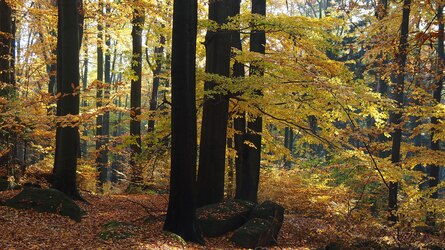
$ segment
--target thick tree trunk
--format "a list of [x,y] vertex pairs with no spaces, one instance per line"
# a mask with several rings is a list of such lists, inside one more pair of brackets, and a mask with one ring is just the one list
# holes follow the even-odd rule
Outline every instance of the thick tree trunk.
[[136,157],[141,153],[141,123],[140,119],[141,111],[141,93],[142,71],[142,32],[145,19],[143,10],[139,8],[135,8],[133,14],[132,27],[132,44],[133,48],[132,63],[132,69],[135,78],[132,79],[131,84],[130,109],[131,109],[130,114],[131,119],[130,124],[130,134],[135,141],[131,144],[131,156],[130,163],[133,172],[131,178],[131,182],[135,184],[142,184],[143,181],[141,165],[137,163]]
[[[201,206],[222,201],[224,196],[225,159],[229,100],[228,94],[213,94],[212,96],[206,95],[204,100],[201,133],[198,176],[198,206]],[[230,32],[220,30],[207,32],[205,44],[206,46],[206,73],[229,77],[230,71]],[[229,8],[230,0],[222,0],[220,1],[211,1],[209,4],[209,19],[219,24],[226,23],[229,16]],[[205,91],[213,91],[217,89],[218,82],[210,81],[205,81]]]
[[172,232],[180,236],[186,241],[203,242],[202,236],[198,232],[195,219],[196,197],[196,173],[197,139],[196,109],[195,90],[196,86],[195,71],[196,47],[197,21],[197,0],[174,0],[173,12],[172,63],[171,69],[172,85],[172,109],[171,118],[172,138],[171,161],[170,188],[169,201],[166,219],[164,226],[164,230]]
[[[246,140],[252,143],[255,147],[245,147],[245,151],[242,186],[243,185],[242,192],[243,191],[239,198],[255,202],[257,201],[257,196],[259,180],[261,155],[261,149],[262,117],[258,116],[259,117],[251,117],[251,120],[247,122],[247,127]],[[265,52],[266,38],[264,30],[252,30],[250,40],[250,51],[264,54]],[[266,15],[266,0],[252,0],[252,14]],[[262,76],[264,73],[264,68],[256,63],[252,63],[251,70],[251,74]],[[257,90],[257,95],[262,95],[261,90]]]
[[[14,59],[15,31],[15,26],[12,15],[12,8],[7,4],[5,0],[0,0],[0,71],[0,85],[6,84],[0,88],[0,97],[10,98],[13,94],[15,82],[14,75]],[[10,151],[4,155],[0,156],[0,167],[8,166],[12,161],[15,156],[15,136],[11,135],[1,135],[0,140],[1,144],[0,145],[3,149],[7,149]]]
[[[409,19],[411,4],[411,0],[404,0],[402,18],[400,38],[397,57],[396,55],[396,62],[398,65],[396,82],[391,92],[392,99],[396,101],[398,108],[403,108],[404,90],[405,68],[408,50]],[[393,112],[390,112],[390,123],[396,127],[394,131],[391,135],[392,139],[391,160],[396,167],[400,164],[400,154],[402,134],[402,130],[401,126],[402,120],[402,115],[401,111]],[[389,193],[388,204],[389,216],[388,220],[395,222],[397,218],[396,212],[398,207],[397,202],[398,182],[389,182]]]
[[[69,0],[58,0],[58,31],[57,54],[57,89],[64,96],[57,101],[57,116],[61,118],[67,115],[77,116],[79,113],[79,96],[76,92],[79,85],[79,53],[81,41],[80,23],[81,17],[79,12],[82,1]],[[58,125],[56,133],[56,139],[55,160],[53,174],[53,187],[63,192],[74,199],[81,198],[76,185],[76,177],[77,159],[80,153],[80,139],[77,124],[73,121],[72,126],[62,126]]]

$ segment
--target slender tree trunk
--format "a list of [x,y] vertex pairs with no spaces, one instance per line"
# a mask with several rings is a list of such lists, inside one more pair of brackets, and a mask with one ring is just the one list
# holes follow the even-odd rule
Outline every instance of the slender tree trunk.
[[[84,56],[83,66],[84,66],[83,70],[82,87],[83,90],[85,94],[85,92],[88,86],[88,82],[89,62],[88,58],[89,56],[88,46],[83,46],[85,47]],[[82,141],[82,157],[85,159],[87,157],[88,151],[88,139],[87,141],[86,139]],[[88,107],[88,103],[84,95],[82,102],[82,106],[83,108],[87,108]],[[88,129],[84,129],[83,134],[82,132],[83,137],[87,138],[88,136]],[[85,40],[85,44],[88,44],[88,38],[86,35]]]
[[[222,201],[224,196],[225,161],[229,98],[227,94],[218,93],[211,96],[207,94],[204,98],[199,160],[198,177],[198,206],[201,206]],[[230,32],[220,30],[214,31],[208,30],[206,37],[206,73],[229,77],[230,71]],[[223,0],[219,1],[209,1],[209,19],[219,24],[225,24],[229,15],[229,5],[231,0]],[[217,89],[218,83],[214,81],[206,81],[204,87],[205,91],[213,91]]]
[[[105,110],[102,120],[102,144],[103,149],[101,151],[101,162],[102,164],[100,174],[100,182],[103,184],[110,180],[110,170],[108,164],[108,147],[110,132],[110,112]],[[111,53],[110,49],[111,45],[111,39],[109,33],[110,26],[108,17],[105,21],[106,22],[105,37],[105,44],[106,48],[105,55],[104,76],[105,81],[104,92],[104,98],[106,101],[106,105],[109,105],[110,95],[111,73]],[[110,13],[111,9],[109,4],[105,6],[107,18]]]
[[132,27],[132,44],[133,48],[132,63],[132,69],[135,78],[131,82],[131,88],[130,105],[131,111],[130,115],[131,119],[130,124],[130,134],[135,141],[131,144],[131,157],[130,162],[133,172],[131,178],[131,182],[135,184],[142,184],[143,181],[142,176],[142,170],[140,164],[138,164],[136,158],[141,152],[141,123],[140,119],[141,111],[141,92],[142,70],[142,34],[143,26],[145,21],[144,12],[141,8],[135,8],[133,14]]
[[[438,39],[437,53],[438,55],[438,73],[439,79],[436,85],[433,93],[433,97],[436,103],[440,104],[443,87],[443,71],[445,63],[444,40],[444,30],[443,9],[443,5],[441,4],[438,9],[438,13],[437,17],[439,22]],[[429,188],[436,188],[439,183],[439,174],[440,166],[432,165],[430,169]],[[440,140],[437,138],[435,138],[435,130],[434,127],[431,131],[431,149],[435,151],[440,151]],[[431,118],[431,122],[434,126],[438,126],[440,123],[440,117],[433,116]],[[438,197],[438,193],[436,190],[430,197],[437,199]]]
[[[398,108],[403,108],[404,90],[405,68],[408,50],[409,19],[411,4],[411,0],[404,0],[402,18],[400,38],[397,57],[396,58],[398,66],[396,82],[391,92],[392,99],[396,101]],[[390,114],[390,124],[397,126],[391,136],[392,140],[391,161],[397,167],[399,167],[400,161],[400,154],[402,134],[402,111],[393,112],[393,110]],[[389,216],[388,220],[395,222],[397,221],[397,216],[396,214],[398,206],[397,204],[398,182],[389,182],[389,197],[388,202]]]
[[[68,115],[78,116],[79,112],[79,96],[76,92],[79,85],[79,53],[81,42],[81,24],[83,20],[80,12],[82,4],[81,0],[76,1],[58,0],[58,17],[57,68],[57,89],[64,96],[57,101],[57,116],[62,117]],[[80,195],[77,188],[76,181],[77,158],[80,156],[80,138],[77,123],[73,122],[72,126],[62,126],[58,125],[56,133],[56,139],[55,160],[53,174],[53,187],[63,192],[74,199],[80,199]]]
[[[239,198],[255,202],[257,201],[257,196],[259,180],[261,155],[261,150],[262,116],[252,117],[247,123],[247,127],[246,140],[252,143],[255,147],[245,147],[246,153],[245,152],[244,162],[243,177],[242,184],[244,185],[243,192]],[[265,52],[266,38],[264,30],[252,30],[250,40],[250,51],[264,54]],[[266,0],[252,0],[252,14],[266,15]],[[251,64],[251,74],[253,75],[262,76],[264,73],[264,69],[257,61]],[[261,90],[257,90],[256,95],[262,95]]]
[[[165,47],[166,40],[165,36],[161,35],[160,34],[159,41],[160,45],[156,47],[155,47],[154,51],[155,57],[155,67],[153,71],[153,83],[150,102],[149,107],[150,112],[154,113],[157,109],[158,95],[158,90],[160,85],[161,77],[163,62],[164,47]],[[148,122],[148,132],[152,134],[155,130],[155,121],[156,120],[151,117]]]
[[[99,111],[103,104],[103,97],[104,75],[104,54],[103,50],[104,46],[103,41],[103,12],[104,6],[102,0],[99,0],[99,15],[97,28],[98,32],[97,37],[98,44],[97,45],[97,78],[96,107]],[[97,169],[100,173],[99,180],[99,184],[101,187],[102,183],[103,169],[105,168],[104,155],[104,132],[103,115],[100,111],[96,118],[96,163]]]
[[196,104],[195,95],[196,82],[195,73],[196,46],[197,24],[197,0],[175,0],[173,7],[173,24],[171,78],[172,76],[172,108],[171,119],[172,137],[171,160],[170,189],[168,209],[164,226],[164,230],[172,232],[180,236],[186,241],[203,242],[202,236],[198,232],[195,218],[196,198],[196,168],[197,146]]

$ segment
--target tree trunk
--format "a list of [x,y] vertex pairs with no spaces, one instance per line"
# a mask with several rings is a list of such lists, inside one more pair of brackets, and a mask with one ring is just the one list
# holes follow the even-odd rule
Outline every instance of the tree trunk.
[[197,0],[175,0],[173,8],[173,29],[171,74],[172,80],[172,109],[171,118],[172,138],[171,161],[170,188],[169,201],[166,219],[164,226],[164,230],[172,232],[180,236],[186,241],[203,242],[202,236],[198,232],[195,219],[196,197],[196,169],[197,139],[196,108],[195,91],[196,85],[195,70],[196,48],[197,20]]
[[[103,1],[99,0],[99,15],[97,28],[98,32],[97,39],[98,42],[97,47],[97,78],[96,107],[98,111],[103,105],[104,68],[104,58],[103,47],[104,49],[103,40]],[[100,174],[99,179],[99,185],[102,185],[102,180],[103,170],[105,166],[104,147],[104,132],[103,115],[100,111],[96,118],[96,167]]]
[[[243,191],[239,198],[255,202],[257,202],[257,196],[259,180],[261,155],[261,150],[262,116],[252,117],[250,119],[247,123],[247,127],[246,140],[252,143],[255,147],[245,147],[245,151],[242,186],[244,186]],[[250,51],[264,54],[265,50],[266,38],[264,30],[252,30],[250,40]],[[266,0],[252,0],[251,13],[266,16]],[[254,75],[260,76],[264,75],[264,68],[255,62],[253,62],[251,66],[251,74]],[[262,95],[261,90],[256,90],[256,95]]]
[[[404,88],[405,68],[408,50],[409,20],[411,0],[404,0],[402,18],[400,38],[398,52],[396,58],[398,66],[396,81],[391,93],[392,99],[396,101],[398,108],[403,108]],[[390,123],[396,126],[395,131],[391,134],[392,140],[391,161],[397,168],[400,163],[400,155],[402,132],[401,124],[402,122],[402,115],[401,111],[393,112],[390,112]],[[389,195],[388,204],[389,216],[388,220],[395,222],[397,221],[397,217],[396,212],[398,207],[397,202],[398,182],[389,182]]]
[[[14,55],[15,33],[14,25],[12,14],[12,8],[7,4],[5,0],[0,0],[0,71],[0,85],[6,84],[0,88],[0,96],[9,99],[13,94],[15,82],[14,75]],[[1,143],[0,145],[3,149],[7,149],[10,151],[4,155],[0,156],[0,167],[7,167],[12,161],[15,156],[15,135],[1,135],[0,139]]]
[[132,43],[133,51],[131,64],[134,77],[131,82],[130,110],[130,134],[134,141],[131,145],[131,156],[130,163],[133,172],[131,178],[131,182],[135,184],[142,184],[143,181],[142,176],[142,170],[140,164],[138,164],[136,158],[141,152],[141,123],[140,119],[141,111],[141,92],[142,70],[142,31],[145,20],[144,11],[140,8],[135,8],[133,14],[132,27]]
[[[164,47],[165,47],[166,40],[165,36],[161,35],[160,35],[159,39],[160,45],[156,47],[155,47],[154,51],[155,57],[155,67],[153,71],[153,83],[150,102],[149,105],[149,109],[151,113],[153,113],[157,110],[158,96],[158,90],[160,85],[161,77],[163,62]],[[152,134],[155,130],[155,119],[153,118],[154,114],[151,114],[151,116],[148,122],[148,132]]]
[[[76,92],[79,85],[79,53],[81,41],[80,23],[82,19],[79,12],[81,5],[81,0],[76,1],[58,0],[58,28],[57,51],[57,88],[63,97],[57,101],[57,116],[61,118],[67,115],[77,116],[79,113],[79,96]],[[74,199],[81,199],[76,184],[76,177],[77,159],[80,153],[80,141],[77,123],[73,121],[72,126],[62,126],[58,125],[56,133],[56,139],[55,160],[53,174],[53,187],[63,192]]]
[[[443,9],[443,5],[441,4],[438,9],[438,13],[437,17],[439,22],[438,35],[438,44],[437,48],[438,60],[438,73],[439,79],[436,85],[433,93],[433,97],[437,104],[441,104],[441,98],[443,86],[443,71],[445,63],[444,40],[444,30]],[[440,166],[432,165],[430,168],[429,188],[435,188],[438,186],[440,178],[439,179]],[[435,136],[435,131],[434,127],[431,131],[431,149],[435,151],[440,151],[440,141],[438,138],[434,138]],[[431,118],[431,122],[433,126],[438,126],[440,123],[440,117],[433,116]],[[438,194],[437,190],[431,194],[431,198],[438,199]]]
[[[228,94],[219,93],[211,96],[206,95],[204,98],[199,160],[198,179],[198,206],[202,206],[222,201],[224,196],[225,160],[229,99]],[[221,30],[213,31],[208,30],[206,37],[206,73],[229,77],[230,71],[230,32]],[[209,19],[219,24],[226,23],[229,16],[229,6],[231,0],[209,1]],[[206,81],[204,87],[205,91],[213,91],[217,89],[218,83],[214,81]]]

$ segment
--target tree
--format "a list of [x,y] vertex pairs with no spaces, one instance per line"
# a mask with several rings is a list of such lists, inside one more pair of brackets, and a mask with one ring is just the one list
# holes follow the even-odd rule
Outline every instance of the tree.
[[132,137],[130,165],[131,165],[133,172],[131,177],[131,181],[136,184],[142,184],[142,171],[135,157],[141,153],[141,123],[140,119],[141,111],[141,93],[142,71],[142,57],[143,53],[142,46],[142,31],[145,20],[144,13],[142,6],[136,6],[133,11],[132,28],[132,41],[133,51],[131,64],[134,76],[131,81],[131,88],[130,105],[131,111],[130,115],[131,119],[130,124],[130,136]]
[[[14,50],[15,36],[14,25],[11,6],[4,0],[0,0],[0,83],[3,87],[0,87],[0,96],[9,99],[15,85],[14,72]],[[13,147],[14,149],[13,137],[8,131],[7,134],[0,134],[1,146],[8,151],[5,155],[0,155],[0,166],[10,164],[14,156]]]
[[[261,155],[261,149],[262,117],[258,116],[259,117],[250,117],[250,119],[247,123],[246,135],[245,140],[246,140],[254,145],[252,146],[245,147],[245,151],[243,162],[243,167],[241,180],[240,191],[237,191],[239,194],[237,198],[243,199],[255,202],[257,201],[257,196],[259,180]],[[264,30],[254,29],[250,35],[250,51],[264,54],[265,52],[266,38]],[[251,13],[266,16],[266,0],[252,0]],[[264,72],[264,68],[261,66],[261,62],[252,62],[250,74],[259,77],[263,76]],[[255,94],[259,96],[261,95],[261,89],[255,90]]]
[[[438,80],[435,86],[433,93],[433,98],[436,103],[439,104],[441,103],[441,99],[443,87],[443,71],[445,63],[444,38],[444,29],[443,10],[444,6],[441,2],[438,7],[437,16],[439,24],[438,31],[437,51],[438,61],[437,70],[438,76]],[[437,152],[440,151],[440,140],[435,135],[435,127],[439,126],[440,122],[440,118],[437,116],[431,116],[431,122],[434,127],[431,130],[431,149]],[[440,172],[440,166],[433,164],[430,169],[429,188],[435,188],[438,186],[440,178],[439,174]],[[438,190],[434,190],[430,198],[438,199],[439,195]],[[435,223],[433,215],[430,215],[427,222],[434,225]]]
[[172,98],[171,124],[172,132],[171,165],[169,202],[167,214],[164,226],[164,230],[172,232],[180,236],[187,241],[203,242],[203,240],[198,232],[195,219],[196,197],[196,179],[197,135],[195,91],[196,85],[195,67],[196,51],[197,19],[197,0],[175,0],[173,7],[172,66],[171,64]]
[[53,173],[53,187],[63,192],[74,199],[80,199],[80,195],[77,188],[76,181],[77,158],[80,156],[80,140],[78,128],[79,100],[79,53],[82,37],[81,25],[83,21],[81,10],[82,0],[58,0],[58,18],[57,55],[57,89],[60,94],[60,97],[57,102],[57,111],[58,121],[56,135],[56,142],[55,157]]
[[[203,108],[199,159],[198,178],[198,206],[201,206],[222,201],[224,196],[225,160],[227,129],[229,100],[229,96],[220,89],[218,89],[218,83],[214,80],[207,80],[204,86],[204,90],[209,92],[216,91],[216,94],[205,94]],[[218,28],[215,30],[208,30],[205,41],[206,51],[206,73],[221,76],[229,77],[230,71],[230,32]],[[209,19],[219,25],[226,23],[229,15],[230,0],[209,1]]]
[[[396,103],[399,109],[403,108],[405,72],[405,69],[408,51],[409,20],[411,4],[411,0],[404,0],[403,5],[401,28],[397,53],[395,60],[398,66],[396,80],[391,92],[391,97]],[[396,127],[391,134],[392,139],[391,158],[391,162],[397,167],[400,163],[400,157],[402,133],[402,112],[399,110],[390,112],[390,123]],[[388,207],[390,215],[388,219],[393,222],[397,221],[397,217],[396,213],[397,209],[397,204],[398,182],[392,180],[389,184],[389,192]]]

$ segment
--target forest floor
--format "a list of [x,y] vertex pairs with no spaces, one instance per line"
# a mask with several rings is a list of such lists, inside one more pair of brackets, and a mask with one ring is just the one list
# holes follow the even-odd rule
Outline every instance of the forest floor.
[[[132,195],[94,195],[83,192],[83,197],[90,203],[78,202],[79,206],[87,212],[80,223],[75,222],[67,217],[46,213],[41,213],[30,210],[18,210],[0,205],[0,249],[146,249],[231,249],[236,248],[229,240],[230,234],[222,237],[206,238],[206,246],[182,242],[180,238],[162,231],[167,205],[167,196],[156,194]],[[323,249],[328,244],[333,242],[348,245],[350,249],[373,249],[372,245],[377,244],[374,239],[386,239],[387,243],[396,238],[396,232],[392,233],[387,227],[375,225],[368,223],[346,223],[339,221],[337,223],[314,216],[307,217],[304,213],[287,212],[277,245],[270,249]],[[426,249],[426,245],[436,245],[445,247],[443,241],[444,235],[432,235],[419,232],[412,232],[400,234],[400,230],[397,235],[400,242],[409,241],[410,246],[417,246],[421,249]],[[102,239],[104,225],[116,222],[125,222],[127,233],[121,240],[116,237],[106,240]],[[0,193],[0,200],[4,200],[12,197],[20,191],[6,191]]]

